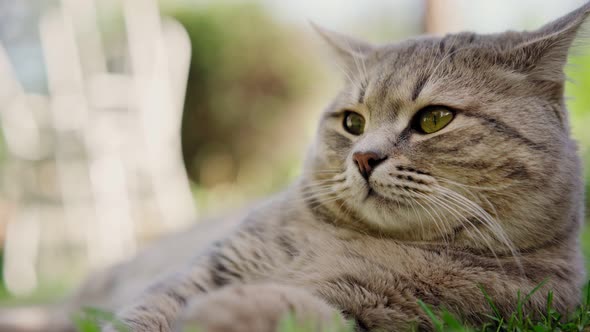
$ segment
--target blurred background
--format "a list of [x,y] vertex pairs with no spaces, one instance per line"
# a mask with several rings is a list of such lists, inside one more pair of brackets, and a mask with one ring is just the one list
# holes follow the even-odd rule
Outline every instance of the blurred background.
[[[299,174],[305,149],[313,136],[318,116],[338,87],[338,73],[334,71],[321,42],[309,25],[310,20],[326,27],[378,43],[395,41],[422,33],[437,34],[467,30],[494,32],[509,29],[532,29],[581,5],[585,0],[543,1],[396,0],[250,1],[192,0],[0,0],[0,305],[55,298],[75,286],[88,273],[131,256],[153,238],[182,228],[205,216],[225,212],[282,189]],[[590,87],[590,47],[581,47],[571,60],[567,93],[573,131],[588,166],[590,157]],[[585,251],[590,254],[590,237],[583,233]]]

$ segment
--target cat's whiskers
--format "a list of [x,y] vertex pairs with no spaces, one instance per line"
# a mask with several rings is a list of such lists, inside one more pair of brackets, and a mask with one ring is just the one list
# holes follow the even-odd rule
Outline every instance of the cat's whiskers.
[[326,196],[327,197],[331,195],[336,193],[332,188],[329,188],[325,189],[307,192],[303,195],[301,196],[307,199],[313,199],[318,198],[322,196]]
[[[350,217],[352,213],[352,209],[348,206],[345,204],[345,200],[343,199],[342,199],[339,205],[339,210],[342,211],[342,209],[344,213],[342,217],[342,218],[346,220]],[[342,197],[345,198],[346,198],[346,196]]]
[[[407,206],[411,205],[407,202],[409,202],[410,198],[405,196],[404,195],[403,200],[405,205]],[[405,209],[406,211],[406,216],[408,220],[411,219],[411,211],[409,209]]]
[[[479,238],[484,241],[487,247],[498,264],[501,270],[505,273],[502,262],[496,252],[490,238],[483,233],[481,231],[468,217],[466,217],[454,208],[445,203],[442,199],[432,196],[431,198],[438,202],[440,207],[446,210],[456,217],[457,217],[459,221],[463,221],[466,223],[460,223],[466,233],[473,239]],[[476,232],[477,236],[473,236],[475,235],[465,226],[469,226]]]
[[307,171],[307,174],[331,174],[336,175],[342,172],[339,170],[319,170],[317,171]]
[[424,226],[421,215],[418,213],[414,205],[415,198],[411,197],[409,197],[406,199],[410,204],[408,205],[410,205],[416,216],[416,219],[418,219],[420,224],[421,231],[421,235],[420,238],[422,238],[424,236],[425,232]]
[[308,205],[313,208],[320,206],[325,205],[332,202],[337,201],[342,198],[337,194],[331,193],[330,194],[326,194],[322,196],[312,197],[302,197],[298,199],[295,199],[295,201],[299,201]]
[[[435,226],[440,234],[442,239],[446,246],[450,245],[449,244],[449,240],[447,236],[447,233],[440,227],[443,227],[444,222],[442,220],[438,215],[432,204],[433,204],[429,199],[427,196],[425,196],[423,202],[426,206],[430,208],[431,209],[429,210],[427,209],[421,204],[416,200],[417,203],[421,205],[431,218]],[[437,216],[436,219],[430,212],[430,210]],[[438,220],[439,222],[436,221]]]
[[[410,207],[412,208],[423,229],[422,221],[414,207],[414,203],[417,204],[428,214],[435,224],[444,241],[448,243],[447,236],[453,232],[452,228],[438,212],[441,209],[446,210],[456,218],[462,220],[475,230],[478,234],[476,237],[469,228],[465,228],[465,231],[473,238],[480,237],[491,251],[494,251],[493,247],[488,237],[485,236],[461,211],[469,210],[464,206],[462,207],[457,203],[450,201],[447,202],[443,199],[432,195],[428,195],[422,192],[403,189],[402,193],[398,193],[398,197],[409,203]],[[416,198],[420,198],[430,209],[428,209]],[[471,191],[467,190],[470,194],[472,194]],[[431,209],[433,213],[429,213]],[[398,205],[400,204],[395,200]]]
[[331,195],[330,198],[318,200],[317,199],[314,206],[327,206],[331,203],[342,201],[345,197],[346,196],[341,193],[338,193]]
[[343,170],[343,168],[341,167],[334,167],[330,168],[326,168],[310,170],[305,170],[306,173],[322,172],[327,171],[335,171],[342,172]]
[[[464,191],[472,197],[474,203],[477,201],[485,201],[490,207],[493,210],[496,221],[498,219],[498,215],[493,204],[489,200],[486,195],[485,195],[480,191],[489,191],[491,187],[481,187],[466,185],[450,180],[443,178],[438,177],[437,181],[441,182],[445,182],[458,187]],[[475,193],[471,190],[479,190]],[[446,188],[450,190],[450,188]]]
[[451,202],[453,202],[462,208],[467,212],[471,212],[475,216],[481,221],[490,226],[496,224],[496,221],[484,210],[477,204],[461,195],[453,191],[443,187],[438,187],[438,193]]
[[315,182],[310,182],[303,184],[302,185],[303,188],[314,188],[320,186],[334,185],[336,184],[343,183],[346,181],[343,179],[339,179],[330,178],[326,179],[320,179],[313,181]]
[[489,200],[485,195],[481,195],[480,199],[481,198],[482,198],[490,208],[492,211],[496,220],[500,219],[499,218],[497,211],[495,207]]
[[510,185],[494,186],[496,187],[486,186],[476,186],[463,184],[446,178],[438,177],[437,175],[436,180],[440,182],[444,182],[467,190],[467,189],[471,189],[479,191],[498,191],[506,189]]
[[345,184],[342,182],[334,182],[330,183],[313,185],[303,186],[301,188],[303,194],[308,194],[322,191],[331,190],[333,190],[332,191],[336,189],[338,185],[340,185]]
[[[413,198],[412,200],[419,206],[429,215],[433,222],[435,222],[434,218],[426,208],[422,203],[420,203],[417,199]],[[422,221],[421,217],[420,220],[421,221]]]
[[326,190],[319,192],[315,192],[303,195],[302,198],[305,200],[321,200],[323,203],[323,198],[330,198],[335,196],[339,193],[338,192],[334,190]]
[[503,238],[507,245],[509,244],[508,240],[505,236],[505,233],[501,227],[493,217],[486,211],[477,204],[454,191],[448,189],[444,187],[437,187],[438,191],[445,196],[463,206],[466,210],[471,212],[480,217],[486,223],[491,227],[496,226],[497,228],[490,230],[500,232],[500,234]]
[[498,221],[477,204],[457,193],[444,187],[439,187],[439,193],[451,201],[448,202],[453,203],[458,207],[463,209],[469,213],[469,212],[486,226],[498,241],[504,244],[509,251],[522,272],[524,272],[520,259],[520,254],[510,239],[508,238],[506,233]]
[[[486,245],[494,257],[500,267],[503,271],[503,264],[494,248],[493,244],[490,241],[490,239],[498,240],[496,233],[492,230],[493,237],[490,235],[487,236],[481,232],[481,231],[469,218],[465,217],[462,219],[466,222],[476,231],[479,236],[486,244]],[[521,272],[523,272],[518,255],[514,254],[513,250],[510,243],[504,243],[511,251],[512,255],[516,260],[517,263],[521,269]],[[455,202],[449,201],[449,203],[455,206],[460,209],[461,207],[456,204]],[[470,231],[470,236],[475,239]]]
[[[439,218],[441,220],[441,224],[443,228],[443,230],[451,240],[452,241],[453,240],[454,232],[453,226],[451,225],[451,221],[450,221],[444,216],[443,211],[437,210],[439,209],[434,209],[435,213]],[[423,195],[428,198],[433,205],[434,207],[438,206],[432,195]]]
[[345,179],[341,179],[336,177],[329,177],[327,178],[316,178],[312,181],[306,181],[308,182],[301,184],[304,186],[312,186],[321,185],[344,182]]
[[[501,188],[497,187],[496,188],[490,187],[472,186],[463,184],[458,182],[443,178],[437,177],[437,182],[445,182],[452,185],[460,188],[468,194],[473,197],[476,201],[485,200],[489,206],[493,209],[497,219],[498,216],[495,209],[491,203],[488,199],[486,195],[480,192],[483,191],[494,191],[504,189],[504,187]],[[437,186],[437,188],[443,188],[443,190],[462,196],[459,193],[447,187]],[[475,201],[470,201],[471,200],[466,199],[476,205],[479,206]],[[471,190],[476,190],[479,192],[475,193]]]
[[[447,201],[435,195],[429,197],[434,200],[441,207],[450,213],[460,221],[462,220],[466,222],[471,226],[472,226],[480,238],[484,241],[495,257],[497,256],[490,241],[471,221],[471,220],[458,210],[457,211],[458,206],[454,205],[449,205],[454,203],[453,202]],[[470,235],[473,239],[473,234],[466,228],[465,229]]]
[[330,179],[326,179],[305,184],[302,188],[302,196],[298,199],[308,203],[312,201],[311,207],[328,206],[332,203],[337,202],[338,203],[337,211],[343,213],[337,217],[344,219],[348,219],[352,213],[352,209],[345,204],[345,200],[350,196],[350,191],[348,186],[345,182],[347,175],[340,170],[338,170],[339,174]]
[[[437,177],[437,181],[447,183],[452,186],[458,187],[462,191],[470,195],[475,200],[472,202],[478,201],[485,202],[490,208],[493,212],[496,220],[498,219],[498,214],[494,205],[490,201],[487,195],[483,192],[491,192],[496,195],[500,195],[509,198],[514,199],[515,201],[520,199],[520,197],[507,193],[504,189],[510,186],[506,185],[504,186],[492,187],[474,186],[462,184],[445,178]],[[450,190],[450,188],[446,188]],[[472,191],[476,191],[475,193]]]
[[345,188],[347,187],[343,180],[337,180],[330,179],[322,181],[317,181],[302,185],[302,194],[301,198],[305,201],[313,200],[320,201],[323,203],[327,201],[323,198],[333,198],[334,196],[338,197],[343,194],[341,193],[346,191]]
[[304,174],[311,179],[306,184],[325,181],[344,181],[346,178],[346,174],[340,169],[328,170],[330,169],[322,169],[324,170],[308,171]]
[[345,181],[346,180],[335,176],[330,178],[315,179],[315,180],[300,184],[301,188],[313,187],[330,184],[341,183]]
[[336,191],[334,187],[334,185],[325,185],[327,186],[317,187],[311,187],[307,188],[303,191],[302,192],[303,196],[307,196],[325,193],[335,193]]

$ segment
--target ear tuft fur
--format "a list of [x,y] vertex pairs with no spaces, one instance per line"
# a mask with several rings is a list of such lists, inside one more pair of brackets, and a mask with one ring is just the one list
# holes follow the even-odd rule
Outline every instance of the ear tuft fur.
[[313,28],[331,48],[333,52],[338,58],[339,61],[348,69],[354,68],[358,63],[364,59],[374,50],[374,46],[368,43],[333,31],[322,27],[310,21],[309,23]]
[[584,25],[590,15],[590,1],[581,7],[558,19],[543,26],[537,30],[525,34],[524,41],[516,45],[508,54],[511,63],[517,67],[516,69],[527,73],[531,79],[540,80],[562,82],[565,78],[563,71],[568,55],[573,44],[580,35]]

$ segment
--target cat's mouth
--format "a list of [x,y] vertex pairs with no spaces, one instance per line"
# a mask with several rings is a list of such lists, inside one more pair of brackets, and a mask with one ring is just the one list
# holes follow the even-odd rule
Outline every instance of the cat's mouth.
[[363,200],[363,204],[371,200],[375,200],[377,203],[390,205],[391,204],[400,207],[411,207],[406,200],[402,199],[397,199],[393,197],[388,197],[380,193],[371,187],[369,183],[367,192]]
[[366,202],[371,196],[375,196],[380,197],[380,196],[369,184],[369,187],[366,194],[364,200],[363,198],[363,202]]

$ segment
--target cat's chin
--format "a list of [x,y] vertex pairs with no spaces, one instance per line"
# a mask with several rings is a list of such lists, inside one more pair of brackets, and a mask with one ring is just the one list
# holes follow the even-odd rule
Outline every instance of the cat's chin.
[[366,186],[352,196],[356,198],[349,201],[350,207],[357,211],[357,213],[367,225],[383,234],[389,234],[400,239],[411,240],[422,240],[432,237],[429,231],[427,222],[431,216],[427,213],[422,213],[421,203],[413,200],[409,197],[395,196],[380,192],[378,188],[373,188]]
[[402,198],[387,197],[380,193],[372,189],[369,189],[364,200],[366,202],[372,200],[377,204],[382,206],[386,205],[389,208],[411,208],[410,204],[406,200]]
[[355,189],[346,200],[349,207],[353,210],[357,212],[356,214],[361,217],[362,221],[373,228],[379,229],[380,232],[396,234],[403,234],[414,231],[417,225],[422,225],[422,219],[426,220],[427,216],[420,215],[420,203],[415,201],[411,198],[398,195],[393,195],[386,191],[384,192],[380,186],[372,185],[360,179],[355,179],[359,181],[351,183],[350,187]]
[[410,204],[402,199],[390,198],[374,190],[369,189],[360,201],[357,201],[357,209],[364,217],[365,221],[384,230],[396,230],[402,225],[404,225],[412,221],[406,220],[413,210]]

